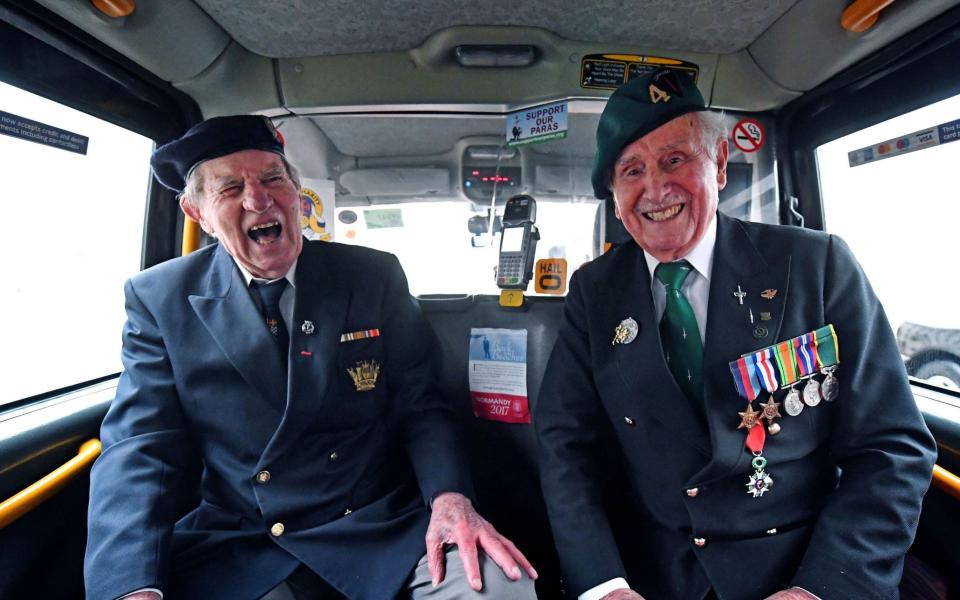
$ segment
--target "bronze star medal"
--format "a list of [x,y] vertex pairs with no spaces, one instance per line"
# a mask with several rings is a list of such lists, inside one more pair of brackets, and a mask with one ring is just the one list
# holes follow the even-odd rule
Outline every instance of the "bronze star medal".
[[782,416],[779,409],[781,403],[775,402],[772,396],[771,396],[767,403],[761,403],[762,411],[762,417],[768,420],[768,425],[767,430],[771,435],[775,435],[780,432],[780,425],[772,421],[776,418],[781,418]]
[[737,412],[741,417],[741,422],[738,427],[738,429],[745,428],[749,430],[756,424],[762,413],[755,411],[752,407],[752,403],[748,403],[747,410],[743,412]]

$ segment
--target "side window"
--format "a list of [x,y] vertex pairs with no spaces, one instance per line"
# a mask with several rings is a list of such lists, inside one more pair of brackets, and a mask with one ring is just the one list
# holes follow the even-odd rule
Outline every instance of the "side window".
[[960,214],[956,182],[957,167],[960,163],[960,144],[949,143],[957,138],[957,121],[960,117],[960,95],[922,108],[824,144],[816,149],[826,229],[848,241],[881,301],[895,333],[910,375],[950,390],[960,391],[960,313],[957,309],[960,282],[955,265],[960,253],[960,236],[956,235]]
[[4,176],[0,182],[5,210],[6,231],[0,238],[4,269],[0,285],[5,317],[0,359],[5,377],[0,392],[0,405],[120,372],[121,327],[124,321],[122,284],[140,268],[144,218],[149,180],[149,157],[154,144],[150,139],[81,112],[0,82],[0,148]]

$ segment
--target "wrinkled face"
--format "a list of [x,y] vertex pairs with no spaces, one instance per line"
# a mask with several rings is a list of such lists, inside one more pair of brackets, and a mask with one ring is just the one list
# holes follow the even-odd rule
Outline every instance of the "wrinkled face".
[[716,159],[712,159],[705,145],[697,116],[686,114],[671,120],[624,148],[613,167],[612,188],[617,215],[638,245],[662,262],[669,262],[684,257],[697,245],[715,216],[719,191],[726,184],[727,142],[722,140],[716,147]]
[[299,190],[288,174],[279,155],[261,150],[246,150],[203,162],[198,166],[203,183],[203,192],[196,205],[183,198],[180,203],[182,210],[190,217],[199,222],[204,231],[215,236],[227,251],[254,276],[269,279],[284,277],[302,249],[302,234],[299,226],[300,206]]

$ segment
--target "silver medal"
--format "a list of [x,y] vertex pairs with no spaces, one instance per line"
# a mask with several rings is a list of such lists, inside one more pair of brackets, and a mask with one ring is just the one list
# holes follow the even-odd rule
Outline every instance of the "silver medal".
[[839,384],[838,380],[833,373],[835,366],[824,370],[827,376],[823,383],[822,382],[821,394],[824,400],[830,402],[836,399],[839,393]]
[[785,410],[789,416],[799,416],[803,410],[804,404],[800,398],[800,392],[795,387],[791,387],[784,401],[784,406]]
[[811,376],[803,391],[803,400],[805,404],[812,407],[818,405],[820,401],[820,385],[818,381]]

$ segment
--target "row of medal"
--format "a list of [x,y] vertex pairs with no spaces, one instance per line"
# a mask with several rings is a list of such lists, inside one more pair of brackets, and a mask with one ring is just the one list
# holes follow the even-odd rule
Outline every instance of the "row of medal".
[[[782,405],[789,416],[799,416],[806,406],[815,407],[822,399],[831,402],[839,396],[839,382],[835,374],[839,361],[837,337],[832,324],[797,337],[743,356],[729,364],[739,395],[747,401],[746,410],[738,413],[742,421],[738,427],[748,429],[746,446],[754,455],[753,466],[755,471],[747,484],[748,492],[755,497],[761,496],[773,486],[773,479],[765,470],[767,460],[761,456],[767,433],[775,437],[782,428],[773,420],[782,417],[779,410],[781,403],[774,401],[773,393],[779,389],[789,389]],[[770,394],[768,402],[760,404],[761,411],[754,410],[752,403],[764,390]],[[815,377],[818,373],[826,376],[821,384]],[[798,387],[805,379],[802,394]],[[768,422],[765,428],[762,422],[764,418]]]

